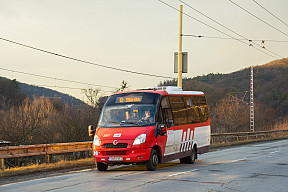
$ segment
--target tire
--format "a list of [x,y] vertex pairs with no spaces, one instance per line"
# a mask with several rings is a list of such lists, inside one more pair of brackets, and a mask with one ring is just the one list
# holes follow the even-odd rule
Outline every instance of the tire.
[[97,164],[97,167],[98,171],[107,171],[108,168],[108,164],[103,163],[99,162],[95,163]]
[[193,164],[194,163],[196,159],[196,154],[197,156],[196,151],[196,147],[193,147],[192,152],[193,153],[189,156],[182,158],[180,158],[180,163]]
[[154,171],[158,168],[157,167],[159,160],[159,158],[155,149],[152,149],[151,152],[149,160],[147,161],[145,165],[146,165],[146,169],[149,171]]

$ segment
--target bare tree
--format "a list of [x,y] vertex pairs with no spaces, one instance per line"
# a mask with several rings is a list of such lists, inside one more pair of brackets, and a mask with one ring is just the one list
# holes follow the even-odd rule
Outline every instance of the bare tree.
[[96,106],[97,108],[97,103],[99,99],[100,96],[99,95],[100,89],[95,89],[89,88],[87,89],[82,89],[82,91],[85,95],[88,100],[88,104],[95,108]]
[[32,144],[33,142],[35,133],[39,131],[41,127],[41,123],[46,116],[46,112],[44,109],[45,106],[43,104],[40,100],[35,100],[33,101],[27,97],[18,107],[15,106],[10,108],[10,110],[6,111],[3,116],[2,121],[0,128],[5,138],[11,141],[16,144]]
[[249,105],[238,100],[234,100],[233,98],[229,97],[221,100],[213,109],[213,114],[211,118],[211,122],[213,130],[211,131],[216,132],[229,132],[248,131],[249,129]]
[[120,86],[122,86],[120,88],[115,91],[115,92],[119,92],[123,91],[129,87],[127,82],[124,80],[123,80]]

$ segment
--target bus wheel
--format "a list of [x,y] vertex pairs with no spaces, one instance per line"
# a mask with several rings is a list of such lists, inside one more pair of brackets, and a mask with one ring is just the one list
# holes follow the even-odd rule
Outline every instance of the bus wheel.
[[158,158],[157,153],[155,149],[152,149],[149,160],[146,162],[146,167],[148,171],[155,171],[157,167],[159,159],[158,161]]
[[108,164],[100,163],[102,162],[97,162],[96,165],[97,163],[97,167],[98,171],[106,171],[108,167]]
[[189,156],[182,158],[180,158],[180,163],[193,164],[195,162],[196,156],[197,155],[196,152],[196,147],[193,147],[192,152],[193,153]]

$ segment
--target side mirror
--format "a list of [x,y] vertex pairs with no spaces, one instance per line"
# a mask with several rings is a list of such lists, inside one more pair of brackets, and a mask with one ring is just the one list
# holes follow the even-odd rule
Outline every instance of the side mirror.
[[94,125],[89,125],[88,128],[88,132],[89,136],[94,136],[96,131],[93,126]]
[[165,136],[167,132],[165,124],[160,124],[158,128],[158,131],[159,135],[164,136]]

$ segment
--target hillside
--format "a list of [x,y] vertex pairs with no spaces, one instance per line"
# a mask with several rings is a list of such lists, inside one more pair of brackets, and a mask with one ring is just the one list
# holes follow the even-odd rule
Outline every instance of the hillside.
[[[229,107],[234,108],[237,103],[238,111],[233,111],[235,119],[239,121],[239,117],[244,116],[243,125],[249,127],[250,78],[250,72],[251,68],[250,67],[228,74],[213,74],[213,73],[206,75],[183,79],[183,90],[202,90],[206,95],[207,100],[211,117],[211,122],[218,125],[218,121],[224,119],[218,115],[221,104],[224,111]],[[256,125],[260,130],[260,126],[272,125],[278,121],[282,121],[288,118],[288,58],[285,59],[277,60],[258,66],[254,66],[254,93],[255,113]],[[159,85],[175,85],[177,84],[176,80],[168,80],[160,83]],[[233,123],[229,126],[234,126]]]
[[42,87],[38,87],[36,86],[23,83],[8,79],[9,78],[0,77],[0,86],[1,84],[0,91],[0,97],[5,98],[5,102],[10,102],[14,103],[23,98],[27,96],[31,97],[35,96],[38,97],[42,96],[52,98],[58,98],[64,103],[72,104],[72,105],[76,106],[83,105],[87,105],[87,104],[80,100],[70,95],[66,94],[50,89]]
[[19,83],[20,90],[26,95],[32,96],[34,95],[38,97],[43,96],[51,98],[59,98],[62,102],[72,104],[75,106],[84,105],[88,105],[81,100],[80,100],[70,95],[66,94],[50,89],[47,88],[30,85],[29,84]]

